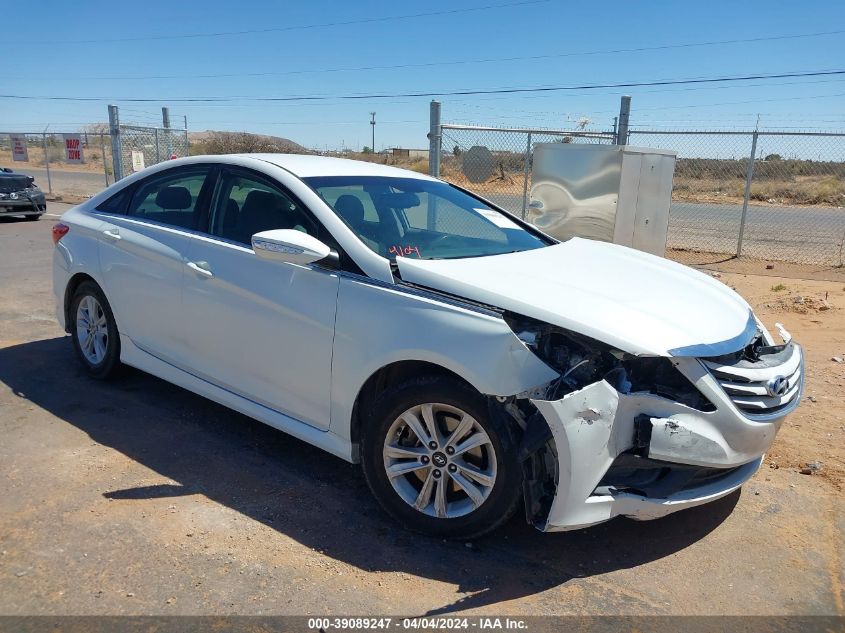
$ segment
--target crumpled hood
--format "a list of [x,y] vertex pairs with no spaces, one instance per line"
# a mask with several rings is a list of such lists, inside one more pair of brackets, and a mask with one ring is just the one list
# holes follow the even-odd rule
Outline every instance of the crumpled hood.
[[495,306],[584,334],[633,354],[648,355],[704,356],[718,353],[709,345],[734,340],[736,349],[742,346],[755,322],[747,303],[727,286],[705,274],[671,261],[622,246],[579,238],[573,238],[565,242],[536,250],[493,256],[447,260],[426,260],[398,257],[397,264],[403,280]]

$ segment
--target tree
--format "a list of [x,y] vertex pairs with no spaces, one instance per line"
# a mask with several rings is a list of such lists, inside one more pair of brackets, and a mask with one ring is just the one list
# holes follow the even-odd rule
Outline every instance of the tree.
[[778,161],[782,159],[782,156],[778,154],[770,154],[765,156],[764,160],[767,161]]
[[455,145],[453,149],[453,154],[456,158],[460,156],[462,151],[459,145]]
[[373,153],[373,149],[372,148],[368,146],[364,146],[362,152],[365,154],[371,154]]

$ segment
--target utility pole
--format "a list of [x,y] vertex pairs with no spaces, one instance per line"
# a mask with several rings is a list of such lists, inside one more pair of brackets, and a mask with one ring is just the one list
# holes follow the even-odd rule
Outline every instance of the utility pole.
[[372,127],[372,143],[371,148],[373,153],[375,153],[375,128],[376,122],[375,120],[376,112],[370,112],[371,117],[371,121],[370,123]]
[[162,109],[162,128],[170,128],[170,114],[169,107],[163,105]]
[[629,120],[630,112],[631,97],[626,95],[621,97],[620,108],[620,112],[618,116],[618,123],[616,145],[626,145],[628,141]]

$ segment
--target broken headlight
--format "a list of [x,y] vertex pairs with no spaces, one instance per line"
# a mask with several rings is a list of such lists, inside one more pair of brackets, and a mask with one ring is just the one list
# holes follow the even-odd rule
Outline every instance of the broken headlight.
[[528,317],[506,312],[504,318],[517,337],[542,360],[560,374],[559,378],[550,384],[544,398],[550,400],[559,399],[568,393],[585,387],[604,379],[620,393],[647,392],[704,411],[713,410],[714,406],[677,369],[669,358],[635,356],[584,335]]
[[624,353],[606,344],[586,336],[534,319],[507,312],[503,317],[517,337],[542,360],[552,368],[561,374],[559,381],[568,388],[564,393],[580,388],[603,379],[608,373],[618,366]]

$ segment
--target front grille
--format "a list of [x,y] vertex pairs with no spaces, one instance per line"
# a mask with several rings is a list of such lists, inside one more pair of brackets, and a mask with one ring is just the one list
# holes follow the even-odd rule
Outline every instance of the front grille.
[[801,349],[798,345],[791,343],[782,346],[763,348],[753,358],[743,357],[739,359],[724,357],[701,360],[716,379],[735,405],[750,418],[766,418],[783,412],[796,404],[801,392],[803,380],[803,367]]

